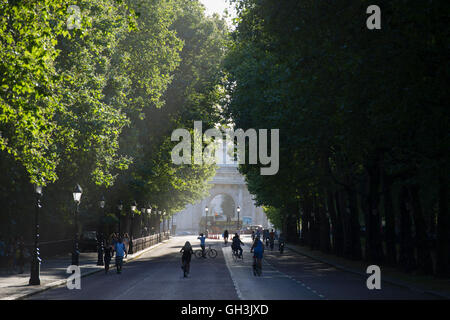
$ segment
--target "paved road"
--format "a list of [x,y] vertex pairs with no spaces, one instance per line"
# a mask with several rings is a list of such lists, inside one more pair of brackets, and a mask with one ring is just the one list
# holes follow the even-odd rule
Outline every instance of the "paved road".
[[365,277],[342,271],[298,254],[287,249],[283,255],[276,251],[266,251],[263,267],[263,276],[253,277],[251,265],[250,238],[244,236],[244,260],[236,262],[232,259],[230,246],[224,247],[220,241],[208,240],[217,250],[219,254],[215,259],[200,259],[192,258],[191,267],[191,274],[189,278],[183,278],[180,266],[180,249],[186,240],[194,244],[194,249],[198,248],[198,240],[193,236],[173,237],[166,243],[147,252],[140,258],[125,265],[122,274],[116,274],[113,269],[107,275],[102,272],[81,279],[81,290],[69,290],[64,286],[43,292],[29,298],[34,299],[114,299],[211,300],[225,300],[250,299],[261,300],[346,299],[435,299],[437,297],[384,283],[381,290],[367,290]]

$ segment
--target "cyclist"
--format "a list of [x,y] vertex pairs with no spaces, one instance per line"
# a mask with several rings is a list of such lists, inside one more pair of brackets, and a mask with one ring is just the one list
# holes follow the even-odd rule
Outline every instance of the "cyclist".
[[229,234],[228,230],[225,230],[223,234],[224,241],[224,245],[226,246],[228,241]]
[[194,252],[193,253],[192,247],[189,241],[186,241],[185,245],[184,245],[180,251],[181,253],[182,251],[182,267],[184,274],[184,278],[185,276],[186,278],[190,271],[190,265],[191,257]]
[[200,235],[197,239],[201,240],[200,241],[200,245],[202,250],[202,257],[205,258],[206,258],[205,251],[205,240],[206,238],[203,233],[200,233]]
[[239,253],[238,257],[241,258],[242,256],[243,249],[241,248],[241,244],[244,245],[244,244],[240,239],[238,233],[235,233],[235,235],[232,239],[232,248],[233,252],[239,251]]
[[279,249],[281,253],[281,249],[282,243],[284,246],[285,242],[285,238],[283,233],[280,233],[278,240],[279,245]]
[[254,252],[254,257],[253,255],[254,260],[253,265],[255,271],[256,268],[254,267],[258,267],[260,271],[261,269],[262,271],[262,261],[264,249],[264,245],[259,236],[257,236],[251,248],[250,252]]
[[273,250],[275,237],[275,234],[273,229],[271,229],[271,232],[269,234],[269,241],[271,250]]

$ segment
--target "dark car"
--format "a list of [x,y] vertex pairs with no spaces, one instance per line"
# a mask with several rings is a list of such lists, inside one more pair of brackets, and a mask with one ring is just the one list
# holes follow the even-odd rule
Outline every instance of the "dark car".
[[96,252],[97,250],[97,232],[95,231],[84,231],[81,235],[79,242],[79,248],[81,252]]

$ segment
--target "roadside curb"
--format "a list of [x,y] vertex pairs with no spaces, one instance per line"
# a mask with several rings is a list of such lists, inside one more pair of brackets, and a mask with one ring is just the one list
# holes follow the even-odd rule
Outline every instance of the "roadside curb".
[[[35,291],[23,294],[18,294],[10,296],[6,298],[0,300],[22,300],[37,294],[62,285],[66,283],[68,279],[61,279],[42,286],[38,288]],[[165,240],[147,248],[136,253],[129,256],[129,258],[124,259],[125,264],[139,258],[144,254],[153,249],[169,241],[171,238],[167,239],[169,240]],[[91,270],[81,274],[81,278],[89,276],[104,270],[103,266],[94,266],[99,267],[95,270]]]
[[[287,248],[297,253],[308,257],[315,260],[329,265],[341,270],[351,273],[357,274],[362,276],[367,277],[367,274],[341,265],[315,256],[310,255],[306,253],[302,252],[296,248],[286,244],[286,248]],[[446,295],[446,294],[434,291],[429,290],[425,290],[414,287],[406,283],[387,277],[383,277],[383,281],[397,286],[406,288],[412,291],[433,295],[437,296],[441,298],[450,299],[450,295]]]

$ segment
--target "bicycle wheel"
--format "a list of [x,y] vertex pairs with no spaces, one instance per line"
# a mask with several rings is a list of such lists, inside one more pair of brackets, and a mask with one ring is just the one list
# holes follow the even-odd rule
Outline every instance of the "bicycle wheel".
[[195,253],[196,258],[201,258],[202,256],[202,250],[200,249],[198,250],[196,250]]
[[232,251],[232,256],[235,263],[237,260],[237,255],[235,251]]
[[262,260],[259,260],[257,264],[257,272],[258,276],[261,276],[262,272]]
[[208,256],[211,258],[215,258],[217,255],[217,251],[214,249],[210,249],[208,253]]

